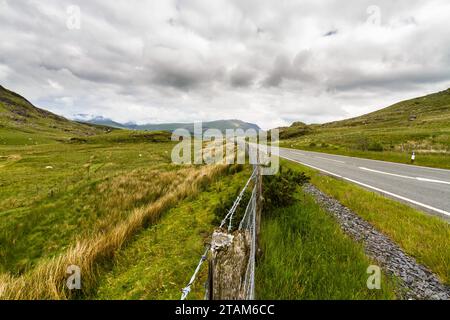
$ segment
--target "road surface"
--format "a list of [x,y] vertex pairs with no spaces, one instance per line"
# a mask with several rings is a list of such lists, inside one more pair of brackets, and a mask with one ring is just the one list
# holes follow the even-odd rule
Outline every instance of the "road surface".
[[381,161],[329,154],[284,148],[280,148],[280,157],[300,163],[328,174],[351,182],[359,185],[367,189],[381,193],[392,198],[409,204],[415,207],[434,214],[450,219],[450,170],[439,169]]

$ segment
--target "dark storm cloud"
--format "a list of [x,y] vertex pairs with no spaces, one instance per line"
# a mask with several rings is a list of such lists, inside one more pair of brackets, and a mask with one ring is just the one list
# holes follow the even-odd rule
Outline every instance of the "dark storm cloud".
[[[205,120],[233,117],[256,122],[267,128],[284,124],[288,121],[321,122],[360,114],[399,100],[443,89],[450,85],[450,22],[448,15],[450,4],[444,0],[355,1],[347,2],[328,0],[319,2],[314,0],[285,1],[280,5],[268,0],[227,1],[177,0],[160,1],[0,0],[0,83],[30,98],[33,102],[65,116],[80,114],[101,115],[119,121],[155,122]],[[81,30],[69,30],[66,25],[68,17],[67,7],[77,5],[81,10]]]

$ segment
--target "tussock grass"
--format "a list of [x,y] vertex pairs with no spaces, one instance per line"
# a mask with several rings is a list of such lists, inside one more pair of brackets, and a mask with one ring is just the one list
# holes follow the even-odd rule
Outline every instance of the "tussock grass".
[[[87,298],[100,299],[150,299],[154,300],[171,299],[179,299],[181,294],[180,289],[185,287],[196,267],[199,259],[203,253],[205,243],[210,241],[212,231],[217,227],[214,211],[222,206],[222,198],[234,200],[251,173],[248,165],[243,171],[221,177],[210,184],[206,189],[195,195],[190,196],[166,212],[157,223],[137,234],[127,247],[120,251],[114,260],[114,265],[111,270],[102,274],[98,283],[96,294]],[[188,299],[203,299],[205,292],[204,284],[207,278],[208,269],[207,262],[202,267],[189,295]],[[234,219],[239,222],[237,215]]]
[[355,242],[345,235],[332,217],[321,209],[310,196],[302,195],[301,200],[289,207],[276,209],[268,218],[263,219],[261,230],[261,241],[263,254],[256,271],[256,293],[258,299],[283,299],[294,300],[323,299],[395,299],[392,280],[382,274],[381,290],[369,290],[366,283],[369,276],[366,272],[369,265],[374,264],[365,255],[362,245]]
[[[20,160],[0,169],[0,244],[0,273],[9,272],[14,275],[19,275],[33,267],[39,260],[55,256],[64,251],[78,239],[97,232],[106,230],[125,217],[133,210],[158,198],[169,191],[182,181],[187,171],[170,163],[170,153],[173,143],[131,143],[127,144],[71,145],[57,143],[48,146],[18,147],[0,147],[0,154],[7,159],[16,154],[21,156]],[[45,169],[49,164],[54,169]]]
[[110,260],[116,253],[135,234],[145,226],[156,222],[163,212],[184,198],[197,192],[217,176],[224,172],[227,167],[222,165],[218,166],[202,167],[201,169],[191,168],[183,182],[179,184],[169,193],[165,194],[152,203],[133,210],[127,218],[113,227],[109,230],[78,241],[64,253],[40,263],[33,269],[19,277],[3,274],[0,279],[1,299],[67,299],[75,297],[65,286],[66,276],[66,270],[69,265],[76,265],[80,267],[83,281],[83,294],[89,293],[94,287],[99,274],[99,268],[102,263]]
[[305,172],[311,177],[311,182],[323,192],[333,197],[369,222],[381,232],[388,236],[420,263],[426,266],[440,277],[444,283],[450,284],[450,224],[442,219],[419,211],[406,205],[347,182],[324,175],[314,170],[298,164],[282,160],[283,164],[293,169]]

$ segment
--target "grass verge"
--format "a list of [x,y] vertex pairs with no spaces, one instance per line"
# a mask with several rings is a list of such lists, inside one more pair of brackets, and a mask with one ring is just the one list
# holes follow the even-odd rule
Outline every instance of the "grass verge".
[[356,243],[345,235],[331,216],[322,210],[310,196],[302,195],[301,200],[289,207],[277,209],[270,217],[263,219],[261,232],[262,258],[257,267],[256,276],[257,299],[283,299],[294,300],[317,299],[394,299],[395,297],[391,280],[383,275],[381,290],[369,290],[366,283],[368,278],[367,269],[369,265],[373,264],[365,255],[361,244]]
[[347,182],[330,177],[302,165],[282,159],[282,164],[294,170],[305,172],[311,177],[311,182],[323,192],[331,196],[363,218],[402,247],[404,251],[415,258],[420,263],[426,266],[440,277],[442,281],[448,285],[450,284],[450,224],[441,219],[419,211],[406,205]]

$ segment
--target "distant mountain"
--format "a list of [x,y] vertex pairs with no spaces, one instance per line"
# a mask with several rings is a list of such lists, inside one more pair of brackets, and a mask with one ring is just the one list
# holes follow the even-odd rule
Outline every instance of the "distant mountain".
[[[192,133],[194,132],[194,123],[175,123],[153,124],[145,124],[141,125],[130,123],[126,123],[122,124],[106,118],[102,117],[94,117],[88,120],[83,121],[87,123],[110,126],[116,128],[120,128],[136,130],[157,131],[173,131],[180,128],[185,129]],[[243,129],[244,131],[249,129],[260,130],[259,126],[255,124],[249,123],[239,120],[216,120],[218,121],[203,122],[202,127],[203,131],[210,129],[217,129],[223,132],[227,129]]]
[[78,114],[74,116],[74,120],[78,122],[92,124],[106,126],[114,128],[125,129],[129,128],[127,126],[114,121],[108,118],[103,117],[101,116],[91,117],[87,115],[83,114]]
[[74,136],[92,135],[97,133],[104,132],[105,128],[74,122],[45,110],[36,107],[26,99],[20,95],[1,86],[0,87],[0,143],[6,143],[6,137],[8,141],[17,140],[32,140],[37,137],[41,139],[59,139]]

